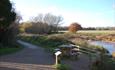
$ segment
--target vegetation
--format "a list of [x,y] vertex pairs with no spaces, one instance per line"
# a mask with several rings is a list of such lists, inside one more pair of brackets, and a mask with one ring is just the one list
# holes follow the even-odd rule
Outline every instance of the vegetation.
[[[89,44],[87,41],[83,41],[79,39],[79,40],[74,41],[74,43],[80,46],[82,50],[89,51],[93,53],[94,52],[99,52],[108,53],[108,50],[100,46],[97,46]],[[90,50],[87,50],[88,49]]]
[[[106,41],[115,42],[115,29],[114,27],[100,28],[88,27],[90,28],[83,28],[83,30],[114,30],[112,31],[78,31],[78,30],[82,29],[81,25],[75,22],[73,23],[68,27],[60,27],[58,26],[62,23],[63,19],[61,16],[57,16],[50,13],[44,14],[40,14],[35,17],[31,18],[32,19],[28,22],[23,22],[22,24],[18,24],[21,18],[21,16],[20,16],[15,13],[15,9],[13,7],[11,2],[10,4],[10,0],[0,0],[0,56],[6,54],[15,52],[23,48],[17,46],[16,41],[17,34],[18,32],[18,28],[20,28],[20,33],[26,33],[39,34],[43,34],[45,35],[31,36],[20,36],[19,39],[30,42],[31,43],[38,45],[40,45],[45,48],[51,51],[52,52],[54,52],[54,49],[58,47],[59,45],[66,44],[75,44],[80,46],[80,50],[88,52],[94,54],[96,54],[96,52],[100,52],[101,54],[99,55],[101,60],[92,64],[92,70],[115,70],[115,59],[113,59],[105,55],[105,53],[108,53],[108,51],[102,47],[98,46],[91,45],[86,41],[91,40],[97,40]],[[60,64],[58,66],[57,64],[57,69],[60,70],[69,70],[71,69],[67,66],[69,65]],[[58,31],[59,30],[68,30],[70,33],[48,35],[48,34],[57,33]],[[112,53],[113,57],[115,57],[115,53]],[[77,34],[76,32],[77,31]],[[75,34],[72,34],[73,33]]]
[[16,52],[22,49],[24,47],[21,47],[17,45],[16,46],[12,48],[8,47],[6,47],[0,48],[0,56],[3,55],[4,55]]
[[97,63],[93,64],[92,65],[92,70],[115,70],[115,60],[111,58],[104,55],[102,55],[102,60]]
[[18,27],[16,23],[15,24],[16,14],[13,7],[12,6],[12,5],[9,0],[0,0],[0,44],[3,46],[0,46],[1,47],[10,46],[11,48],[11,45],[14,45],[16,35],[17,31],[17,27]]
[[[83,32],[84,30],[87,31],[114,31],[115,29],[115,27],[82,27]],[[59,31],[67,31],[69,27],[67,26],[60,26],[59,29]]]
[[53,34],[55,35],[41,36],[22,36],[21,39],[32,43],[35,44],[43,46],[45,48],[47,48],[51,50],[52,51],[54,51],[52,50],[56,48],[60,45],[65,44],[71,44],[69,43],[74,44],[75,44],[80,46],[80,50],[81,48],[82,50],[94,53],[97,51],[99,52],[108,53],[108,51],[102,47],[98,46],[96,46],[88,44],[88,42],[86,40],[78,39],[75,38],[74,35],[70,34]]
[[88,28],[83,28],[83,30],[115,30],[115,27],[86,27]]
[[76,33],[76,31],[79,31],[77,30],[82,29],[81,25],[75,22],[73,23],[69,26],[69,32],[74,33]]
[[46,36],[22,36],[21,39],[29,42],[34,44],[43,46],[44,48],[48,49],[53,52],[55,48],[57,48],[59,45],[71,43],[71,42],[60,36],[54,35],[50,35]]
[[94,31],[92,30],[88,31],[84,30],[80,30],[79,32],[78,30],[76,34],[71,34],[66,32],[68,31],[64,31],[60,32],[65,34],[64,35],[68,36],[66,37],[70,36],[68,37],[75,39],[73,38],[80,39],[78,38],[85,40],[96,40],[110,42],[115,42],[115,31],[106,31],[108,30],[104,31],[105,30],[99,31]]
[[64,64],[59,64],[56,66],[58,70],[71,70],[71,69],[68,65]]
[[14,52],[20,50],[18,49],[22,49],[18,46],[17,47],[16,40],[16,36],[18,32],[18,29],[19,17],[15,12],[15,10],[12,5],[12,3],[10,3],[10,0],[0,0],[0,55],[2,55]]
[[89,33],[90,34],[98,34],[96,35],[101,34],[101,35],[108,34],[115,34],[115,31],[113,30],[79,30],[78,33],[85,34]]
[[109,42],[107,41],[111,42],[115,42],[115,31],[78,31],[78,34],[82,36],[83,37],[87,37],[87,40],[95,40],[105,41]]
[[[42,36],[44,35],[40,36],[21,36],[21,39],[32,43],[35,44],[40,45],[45,48],[51,51],[52,52],[54,52],[52,51],[60,45],[63,44],[73,43],[79,45],[80,45],[80,49],[84,51],[86,51],[86,52],[82,52],[85,53],[87,52],[90,56],[91,55],[93,55],[88,57],[95,58],[96,58],[96,52],[100,52],[103,53],[102,56],[106,53],[107,53],[109,52],[105,49],[99,46],[97,46],[89,45],[86,41],[80,40],[77,39],[77,41],[76,39],[74,43],[72,40],[72,43],[69,39],[73,38],[71,36],[74,36],[70,34],[70,35],[68,33],[66,37],[66,34],[54,34],[56,35],[52,35]],[[105,68],[105,66],[109,68],[109,67],[113,68],[114,68],[113,65],[114,67],[114,63],[113,60],[109,57],[108,59],[107,57],[107,56],[103,57],[102,58],[102,62],[98,62],[100,63],[104,63],[100,65],[102,65],[103,66],[99,66],[97,65],[96,67],[94,63],[92,66],[92,70],[97,70],[95,69],[100,70],[104,70],[101,68],[100,67],[104,66]],[[68,70],[69,69],[68,66],[64,65],[58,65],[57,69],[58,68],[60,70],[66,70],[67,69]],[[91,54],[88,53],[93,53]],[[110,69],[113,70],[115,69]],[[106,57],[107,59],[105,59]]]
[[24,22],[20,24],[19,25],[19,33],[25,33],[26,32],[26,28],[30,27],[31,26],[33,25],[29,22]]
[[38,16],[31,18],[30,22],[26,22],[22,24],[20,24],[20,28],[21,32],[31,33],[36,34],[49,34],[53,32],[57,32],[58,31],[58,27],[61,23],[63,19],[61,16],[56,16],[52,14],[48,13],[46,14],[42,15],[44,14],[39,14]]
[[10,26],[15,19],[16,15],[12,7],[12,5],[9,0],[1,0],[0,3],[0,10],[1,8],[0,15],[0,24],[1,22],[0,27],[1,30],[5,30],[6,28]]

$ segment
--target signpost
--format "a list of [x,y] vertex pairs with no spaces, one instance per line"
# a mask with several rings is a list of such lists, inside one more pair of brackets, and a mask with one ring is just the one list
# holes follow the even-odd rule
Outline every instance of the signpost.
[[59,55],[63,52],[58,51],[55,53],[56,57],[56,66],[58,63],[58,55]]
[[80,50],[79,47],[81,46],[77,46],[78,50],[77,48],[78,52]]

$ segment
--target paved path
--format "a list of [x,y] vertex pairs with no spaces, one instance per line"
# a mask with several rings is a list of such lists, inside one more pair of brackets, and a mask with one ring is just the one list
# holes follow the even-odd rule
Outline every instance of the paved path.
[[60,61],[64,64],[65,64],[69,65],[72,70],[91,70],[89,68],[90,62],[89,57],[85,54],[81,53],[77,60],[64,60]]
[[43,48],[30,44],[22,41],[17,41],[25,47],[22,51],[12,54],[3,56],[0,57],[0,70],[57,70],[52,66],[54,63],[54,59],[51,54],[46,52]]

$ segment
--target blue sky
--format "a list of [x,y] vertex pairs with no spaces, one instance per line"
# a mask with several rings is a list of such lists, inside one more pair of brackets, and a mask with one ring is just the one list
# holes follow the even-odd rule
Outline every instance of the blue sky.
[[84,27],[100,27],[115,26],[115,0],[10,0],[14,3],[15,3],[16,10],[23,16],[23,21],[26,21],[30,19],[30,17],[38,15],[39,13],[43,13],[43,14],[47,13],[51,13],[55,15],[60,15],[64,18],[63,22],[65,22],[61,25],[66,26],[70,25],[73,22],[77,22],[83,26]]

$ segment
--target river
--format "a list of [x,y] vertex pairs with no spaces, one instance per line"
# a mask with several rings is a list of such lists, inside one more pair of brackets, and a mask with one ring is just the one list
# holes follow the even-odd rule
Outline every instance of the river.
[[96,41],[90,41],[90,44],[97,45],[101,46],[108,50],[111,55],[114,51],[115,53],[115,43],[108,42]]

